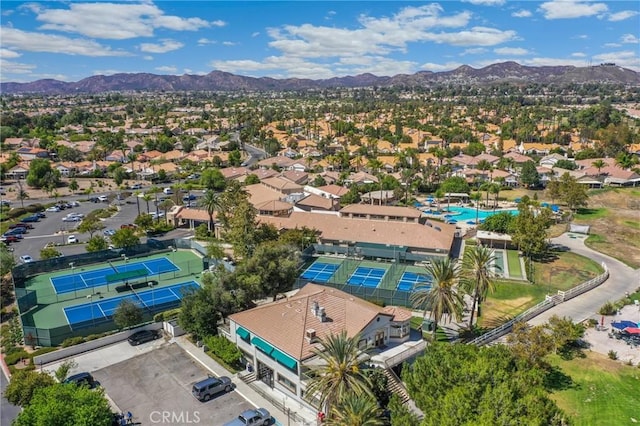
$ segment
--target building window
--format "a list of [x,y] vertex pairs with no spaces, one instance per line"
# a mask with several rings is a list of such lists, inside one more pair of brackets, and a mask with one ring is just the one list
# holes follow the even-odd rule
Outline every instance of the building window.
[[295,394],[297,393],[297,388],[295,383],[290,380],[286,377],[278,373],[277,376],[277,382],[286,388],[291,392]]

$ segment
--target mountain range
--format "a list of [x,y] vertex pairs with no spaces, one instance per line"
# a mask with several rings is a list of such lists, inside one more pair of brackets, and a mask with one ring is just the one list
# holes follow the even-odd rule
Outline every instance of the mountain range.
[[403,74],[389,77],[366,74],[318,80],[293,78],[283,79],[247,77],[220,71],[214,71],[205,75],[160,75],[145,73],[125,73],[109,75],[97,75],[74,82],[46,79],[25,83],[8,82],[0,83],[0,92],[4,94],[25,94],[29,93],[53,95],[57,94],[94,93],[126,91],[277,91],[350,87],[394,86],[425,87],[447,84],[475,84],[479,85],[503,82],[524,84],[533,83],[562,85],[566,84],[601,83],[631,85],[640,85],[640,73],[610,63],[587,67],[563,66],[524,66],[514,62],[504,62],[477,69],[464,65],[450,71],[442,72],[421,71],[410,75]]

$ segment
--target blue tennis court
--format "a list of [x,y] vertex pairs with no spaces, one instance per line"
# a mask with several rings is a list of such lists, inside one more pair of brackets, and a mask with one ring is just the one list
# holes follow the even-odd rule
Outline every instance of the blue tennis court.
[[322,282],[320,283],[328,282],[330,278],[335,272],[339,268],[340,264],[335,264],[320,262],[315,262],[310,266],[306,269],[300,277],[314,282]]
[[397,290],[409,291],[413,290],[416,284],[424,284],[420,287],[430,287],[431,280],[430,276],[418,274],[413,272],[404,272],[397,286]]
[[79,272],[51,278],[52,285],[57,294],[66,293],[89,288],[102,286],[107,284],[107,276],[127,272],[138,270],[144,270],[148,271],[148,275],[156,275],[169,272],[179,271],[180,269],[167,258],[160,258],[156,259],[148,260],[137,262],[132,262],[112,267],[108,267],[94,270]]
[[382,280],[386,270],[381,268],[377,268],[363,267],[359,266],[350,277],[347,282],[348,284],[353,285],[360,285],[368,287],[377,287]]
[[152,310],[161,309],[165,309],[170,306],[178,304],[186,292],[199,288],[199,285],[194,281],[164,287],[115,297],[94,302],[85,303],[64,308],[64,312],[69,325],[74,326],[85,326],[107,321],[111,318],[113,314],[123,300],[128,300],[141,307]]

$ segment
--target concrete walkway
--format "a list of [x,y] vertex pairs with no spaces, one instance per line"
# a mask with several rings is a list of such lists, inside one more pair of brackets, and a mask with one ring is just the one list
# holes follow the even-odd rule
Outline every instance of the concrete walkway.
[[[581,322],[592,317],[600,321],[601,317],[598,313],[599,308],[607,301],[613,302],[624,297],[626,292],[633,293],[640,285],[639,271],[632,268],[617,260],[589,248],[584,245],[585,236],[566,233],[558,237],[552,239],[552,243],[567,247],[570,251],[591,259],[599,263],[605,263],[609,270],[610,276],[603,284],[587,292],[561,304],[557,305],[527,322],[532,325],[540,325],[546,323],[553,315],[572,318],[574,322]],[[570,235],[576,237],[571,239]]]
[[277,420],[279,425],[287,426],[291,426],[295,425],[304,426],[316,425],[316,413],[293,399],[278,391],[267,387],[267,385],[259,381],[254,382],[252,386],[258,386],[264,391],[273,396],[276,400],[305,421],[301,422],[296,422],[289,416],[261,395],[254,388],[243,382],[237,375],[232,375],[204,352],[202,348],[199,348],[188,340],[187,336],[185,335],[173,339],[179,346],[193,358],[215,375],[218,376],[226,375],[231,377],[236,387],[235,391],[244,397],[245,399],[258,407],[266,408]]

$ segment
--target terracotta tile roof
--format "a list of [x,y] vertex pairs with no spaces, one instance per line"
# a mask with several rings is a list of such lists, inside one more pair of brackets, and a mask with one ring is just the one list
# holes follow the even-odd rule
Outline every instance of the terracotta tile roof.
[[307,182],[309,178],[309,177],[308,173],[299,171],[291,170],[281,173],[281,177],[292,182],[296,184],[303,184]]
[[273,212],[290,211],[293,209],[293,205],[279,200],[270,200],[253,206],[260,212]]
[[303,192],[303,187],[297,184],[285,179],[277,177],[271,177],[269,178],[261,179],[262,184],[267,186],[276,190],[282,191],[284,193]]
[[254,170],[250,171],[250,174],[253,174],[257,176],[261,181],[265,179],[273,177],[278,175],[278,172],[272,169],[256,169],[258,170]]
[[320,231],[320,239],[328,242],[339,241],[351,241],[404,246],[424,250],[432,250],[436,249],[450,251],[453,243],[455,231],[455,226],[437,222],[433,227],[415,222],[387,221],[360,219],[341,217],[332,214],[294,211],[289,217],[258,216],[257,220],[262,223],[271,223],[279,229],[291,229],[305,227]]
[[284,194],[279,191],[273,189],[259,183],[257,184],[247,185],[245,188],[249,195],[249,201],[254,207],[262,204],[268,201],[279,200],[284,197]]
[[349,188],[333,184],[329,185],[325,185],[318,188],[318,189],[322,191],[333,195],[337,197],[340,197],[349,192]]
[[[207,221],[209,220],[209,216],[207,211],[202,209],[188,208],[182,208],[175,216],[176,218],[181,219],[190,220]],[[214,212],[214,220],[216,216]]]
[[421,218],[422,214],[419,210],[410,207],[392,206],[384,206],[365,204],[351,204],[341,209],[340,212],[341,216],[347,216],[350,214],[357,214],[378,215],[398,217],[405,217],[411,219]]
[[[390,309],[381,307],[336,289],[309,283],[293,296],[228,316],[236,323],[296,359],[301,361],[313,356],[313,349],[321,349],[320,344],[309,342],[305,337],[305,332],[310,329],[314,330],[318,339],[345,331],[350,338],[361,332],[379,315],[394,316]],[[313,302],[318,302],[319,306],[325,309],[326,316],[330,321],[323,321],[312,313]],[[406,314],[400,310],[396,313],[404,318]]]
[[326,210],[333,210],[334,205],[335,201],[329,198],[324,197],[314,194],[310,194],[297,202],[296,205],[304,206],[308,207],[321,209]]
[[510,151],[512,152],[507,152],[504,156],[505,158],[509,158],[513,160],[516,163],[524,163],[533,159],[527,156],[514,151]]
[[249,169],[248,169],[244,167],[226,167],[228,168],[224,168],[220,169],[220,171],[226,180],[227,179],[235,179],[239,177],[247,175],[249,173]]

